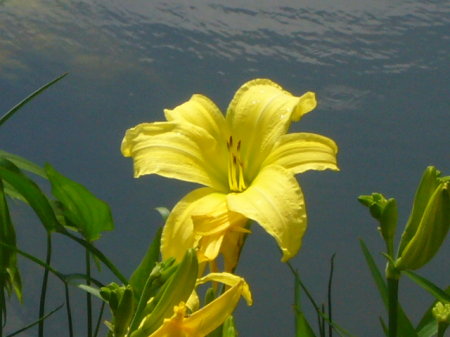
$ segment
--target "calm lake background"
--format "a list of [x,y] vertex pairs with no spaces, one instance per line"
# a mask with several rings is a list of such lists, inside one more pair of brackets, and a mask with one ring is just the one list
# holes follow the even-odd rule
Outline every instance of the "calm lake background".
[[[11,0],[0,0],[0,115],[5,112],[31,92],[64,72],[70,72],[67,77],[29,104],[1,128],[0,148],[20,155],[40,164],[48,162],[64,174],[84,185],[111,205],[116,229],[105,234],[97,244],[127,276],[135,268],[162,220],[154,208],[160,206],[172,207],[193,185],[156,176],[132,178],[132,161],[120,155],[120,144],[126,129],[141,122],[162,120],[164,108],[171,108],[185,101],[194,93],[206,94],[225,110],[236,89],[247,80],[260,77],[270,78],[295,95],[309,90],[317,92],[319,107],[293,126],[294,131],[314,132],[333,138],[339,146],[339,172],[309,172],[298,176],[306,197],[309,225],[302,250],[292,261],[318,302],[325,301],[330,256],[336,252],[333,290],[334,317],[339,324],[358,336],[373,337],[383,335],[377,319],[384,310],[360,251],[358,239],[363,238],[383,266],[383,259],[379,254],[384,248],[376,230],[376,224],[357,200],[357,195],[378,192],[398,199],[400,227],[406,222],[415,190],[425,166],[432,165],[450,175],[450,64],[450,5],[448,1],[321,0],[281,1],[227,1]],[[293,279],[286,265],[282,264],[274,240],[257,226],[253,226],[253,233],[248,239],[237,272],[249,281],[255,301],[253,308],[242,303],[235,314],[240,336],[293,337]],[[20,258],[25,290],[25,306],[10,300],[7,334],[31,322],[36,316],[42,270]],[[31,211],[15,202],[13,216],[17,224],[19,246],[26,251],[44,256],[45,233]],[[64,272],[82,271],[83,250],[59,237],[54,246],[54,266]],[[400,298],[415,323],[432,299],[407,279],[402,279]],[[443,287],[448,285],[450,248],[447,240],[438,256],[419,272]],[[62,310],[47,321],[46,336],[67,336],[66,317]],[[77,336],[85,336],[82,292],[73,288]],[[56,292],[48,302],[48,311],[62,303],[63,288],[53,279]],[[98,277],[104,282],[115,281],[107,272]],[[310,318],[315,318],[307,302],[303,305]],[[33,329],[22,336],[36,336]]]

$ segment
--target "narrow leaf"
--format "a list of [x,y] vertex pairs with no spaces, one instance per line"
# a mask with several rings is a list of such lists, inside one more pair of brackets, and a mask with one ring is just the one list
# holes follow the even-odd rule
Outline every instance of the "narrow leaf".
[[[433,302],[428,308],[424,314],[416,328],[419,337],[431,337],[436,335],[438,331],[438,325],[436,320],[432,312],[433,308],[437,302],[438,301],[433,301]],[[445,291],[446,294],[450,294],[450,285]]]
[[38,324],[42,321],[46,319],[59,310],[65,305],[63,304],[62,304],[50,312],[46,314],[39,319],[32,323],[12,333],[6,336],[7,337],[12,337],[17,335],[29,329]]
[[411,271],[404,271],[403,273],[405,274],[420,286],[430,293],[430,294],[438,300],[445,303],[450,303],[450,295],[430,281],[419,275]]
[[159,258],[160,253],[160,242],[161,238],[162,228],[160,228],[157,232],[143,259],[131,276],[129,280],[130,285],[132,286],[135,297],[140,298],[146,282],[150,273],[156,264]]
[[[373,258],[364,241],[360,238],[360,243],[367,265],[368,265],[380,295],[384,303],[386,308],[388,308],[388,297],[387,286],[382,275],[377,266]],[[417,335],[412,324],[399,303],[398,306],[398,323],[399,329],[398,333],[400,337],[413,337]]]
[[386,307],[387,307],[388,303],[388,297],[387,286],[382,275],[377,266],[373,258],[364,241],[360,238],[360,245],[370,271],[378,290],[381,297]]
[[8,120],[15,113],[26,104],[34,98],[40,94],[48,88],[56,83],[63,78],[68,75],[68,73],[64,73],[66,74],[61,75],[55,79],[40,88],[28,96],[23,100],[12,108],[4,115],[0,118],[0,126]]

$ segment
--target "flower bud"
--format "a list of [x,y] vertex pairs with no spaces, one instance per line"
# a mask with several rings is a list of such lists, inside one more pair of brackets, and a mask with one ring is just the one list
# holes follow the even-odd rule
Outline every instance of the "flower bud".
[[437,302],[435,306],[432,309],[432,313],[438,323],[441,323],[450,324],[450,304],[448,303]]
[[369,208],[371,214],[375,219],[379,221],[380,226],[378,228],[383,238],[386,243],[389,250],[393,246],[393,242],[395,234],[397,223],[398,213],[396,200],[394,198],[386,199],[382,194],[378,193],[372,193],[372,195],[364,195],[359,197],[358,199],[361,203]]
[[436,254],[446,237],[450,226],[450,177],[440,178],[440,172],[433,167],[428,167],[423,176],[416,194],[412,211],[406,227],[401,239],[395,267],[400,270],[412,270],[420,268],[428,262]]

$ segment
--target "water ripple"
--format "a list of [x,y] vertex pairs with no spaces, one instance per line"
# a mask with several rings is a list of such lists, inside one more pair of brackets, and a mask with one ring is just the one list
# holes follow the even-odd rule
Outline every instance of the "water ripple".
[[85,64],[92,62],[114,68],[123,67],[131,58],[146,64],[153,62],[166,63],[182,55],[191,60],[217,59],[232,62],[240,61],[254,63],[263,60],[304,65],[348,68],[363,74],[379,72],[394,73],[403,72],[409,69],[437,69],[446,65],[448,50],[448,33],[450,22],[450,4],[443,1],[404,1],[397,3],[385,1],[335,1],[331,7],[321,2],[304,1],[302,5],[294,6],[288,1],[277,2],[263,1],[256,6],[245,5],[234,2],[211,1],[207,3],[192,1],[151,2],[142,0],[124,3],[118,0],[62,1],[34,0],[28,1],[26,7],[16,0],[9,0],[0,5],[0,34],[0,68],[19,67],[18,60],[24,51],[50,58],[54,55],[63,55],[64,60],[70,60],[75,64]]

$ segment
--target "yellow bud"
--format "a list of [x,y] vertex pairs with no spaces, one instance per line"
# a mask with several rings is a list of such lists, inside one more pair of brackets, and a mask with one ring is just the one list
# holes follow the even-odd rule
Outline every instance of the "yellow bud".
[[437,302],[435,306],[433,307],[432,311],[433,315],[437,321],[439,323],[443,323],[450,324],[450,304],[448,303]]

